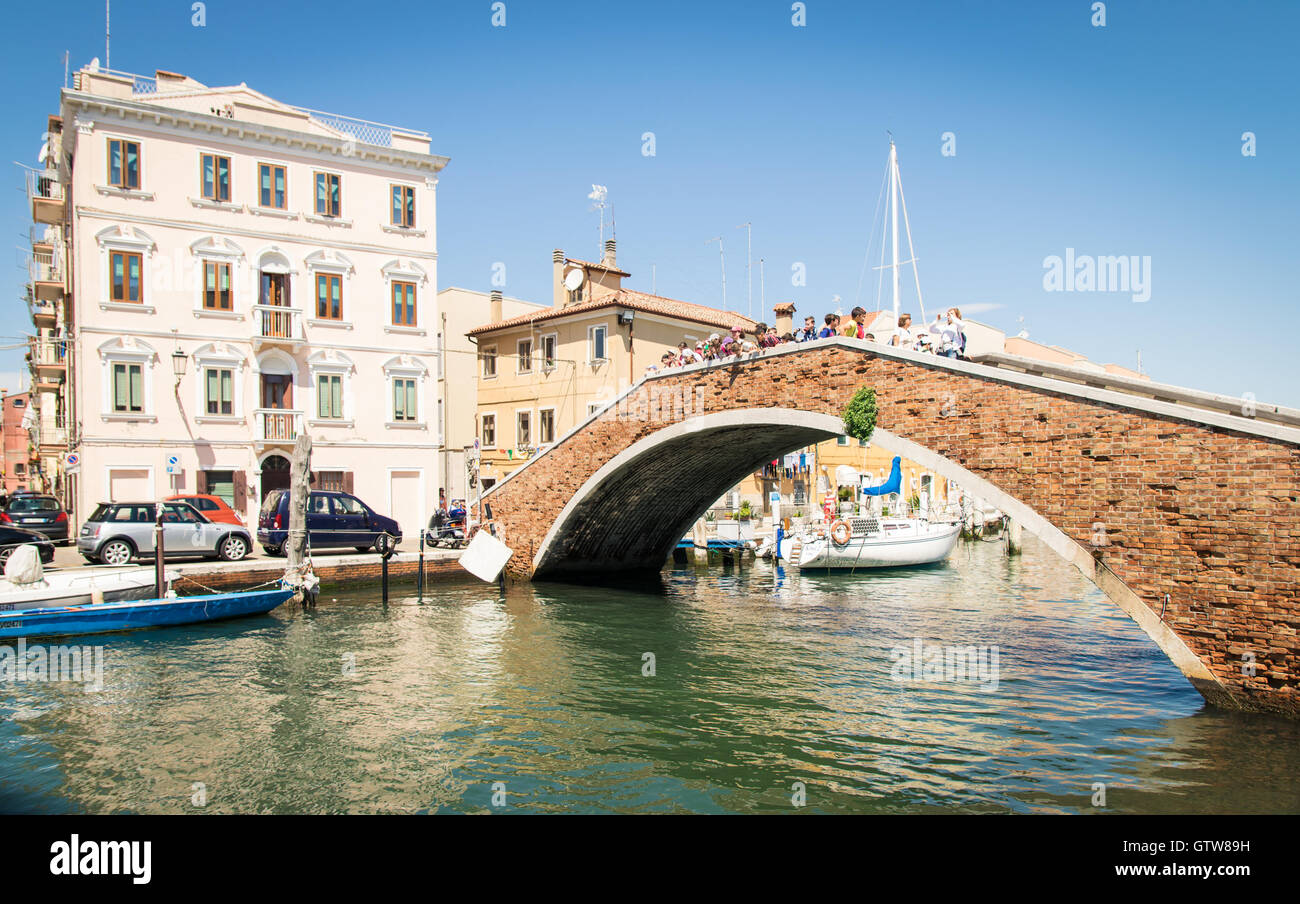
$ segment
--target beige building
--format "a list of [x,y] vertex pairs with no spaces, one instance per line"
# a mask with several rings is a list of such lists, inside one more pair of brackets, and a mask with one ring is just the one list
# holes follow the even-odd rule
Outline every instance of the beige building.
[[643,376],[649,367],[658,366],[665,351],[677,351],[680,342],[694,343],[738,325],[751,335],[756,324],[743,315],[626,289],[622,283],[630,275],[617,267],[615,241],[609,240],[599,263],[569,258],[556,249],[552,261],[553,302],[548,307],[511,316],[493,309],[491,321],[467,331],[478,352],[476,433],[481,449],[480,475],[485,489],[497,483],[535,453],[569,432]]
[[440,382],[446,438],[439,462],[448,500],[468,498],[466,449],[473,447],[477,433],[478,347],[466,334],[483,324],[548,311],[550,306],[504,296],[500,291],[482,292],[449,286],[438,293]]
[[311,432],[317,486],[352,491],[412,533],[431,514],[441,482],[435,460],[442,443],[436,336],[436,185],[447,158],[432,154],[427,133],[289,106],[242,84],[215,88],[174,72],[140,76],[86,67],[62,93],[60,115],[50,119],[46,168],[32,173],[32,314],[38,333],[31,353],[43,474],[62,491],[79,521],[101,500],[154,498],[177,491],[219,494],[251,521],[265,493],[288,484],[288,456],[299,431]]

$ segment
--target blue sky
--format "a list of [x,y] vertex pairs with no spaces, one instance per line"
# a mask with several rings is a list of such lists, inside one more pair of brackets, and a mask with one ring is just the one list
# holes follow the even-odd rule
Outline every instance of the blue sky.
[[[547,302],[552,247],[587,259],[599,254],[597,218],[585,196],[595,182],[610,187],[621,261],[633,287],[660,294],[720,305],[718,234],[726,244],[728,308],[746,310],[744,221],[753,222],[753,307],[759,307],[758,257],[765,259],[767,305],[794,300],[801,314],[875,303],[877,245],[858,289],[891,132],[898,146],[927,311],[956,304],[995,326],[1131,367],[1140,348],[1144,370],[1158,380],[1300,407],[1292,333],[1300,300],[1293,247],[1300,235],[1300,58],[1294,51],[1300,3],[1107,2],[1105,27],[1092,26],[1091,0],[1021,3],[807,3],[807,26],[793,27],[790,2],[710,3],[506,2],[506,26],[492,27],[490,1],[278,4],[215,0],[206,6],[206,28],[193,27],[189,3],[120,2],[113,7],[112,67],[145,74],[164,67],[215,85],[242,81],[283,101],[427,130],[435,152],[452,157],[439,185],[439,284],[487,289],[495,262],[505,262],[508,295]],[[46,114],[55,111],[66,49],[73,69],[104,53],[102,2],[68,2],[55,29],[25,28],[7,11],[4,159],[34,163]],[[1080,254],[1151,257],[1151,299],[1135,304],[1128,293],[1045,292],[1043,260],[1068,248]],[[4,276],[7,338],[30,330],[20,296],[24,273],[15,267]],[[29,222],[24,196],[15,191],[0,208],[0,222],[20,246]],[[22,354],[0,351],[0,373],[19,370]],[[1245,131],[1256,133],[1257,156],[1240,152]],[[795,262],[806,267],[807,286],[790,285]],[[956,135],[956,156],[940,153],[945,131]],[[655,133],[655,156],[642,155],[642,133]],[[907,279],[904,309],[918,311]]]

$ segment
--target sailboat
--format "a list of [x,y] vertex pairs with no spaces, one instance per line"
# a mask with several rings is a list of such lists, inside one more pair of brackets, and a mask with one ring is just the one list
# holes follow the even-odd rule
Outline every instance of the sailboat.
[[[902,495],[901,457],[895,456],[887,479],[878,486],[859,487],[855,500],[856,513],[838,519],[794,541],[791,557],[804,569],[862,569],[921,565],[942,561],[952,552],[960,535],[960,522],[930,521],[927,517],[902,518],[882,516],[872,504],[889,495]],[[899,321],[899,213],[901,207],[911,259],[902,263],[912,263],[924,323],[924,310],[900,178],[896,148],[891,137],[888,165],[890,216],[892,224],[892,264],[878,269],[892,269],[894,325]]]

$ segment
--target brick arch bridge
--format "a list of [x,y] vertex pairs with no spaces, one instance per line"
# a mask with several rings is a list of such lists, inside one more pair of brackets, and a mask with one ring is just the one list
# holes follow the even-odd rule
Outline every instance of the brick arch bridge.
[[711,503],[765,461],[842,432],[840,414],[847,399],[862,385],[876,389],[879,412],[875,442],[953,480],[1004,509],[1079,569],[1140,624],[1211,704],[1300,713],[1300,428],[1229,413],[1223,399],[1144,383],[1140,388],[1167,400],[839,338],[773,350],[744,360],[698,365],[647,377],[486,494],[503,540],[515,550],[507,571],[514,577],[547,579],[660,570],[676,542]]

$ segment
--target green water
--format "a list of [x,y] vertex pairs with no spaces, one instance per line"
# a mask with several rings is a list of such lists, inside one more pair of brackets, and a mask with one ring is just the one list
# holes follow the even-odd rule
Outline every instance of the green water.
[[[70,683],[0,683],[0,809],[6,812],[794,812],[800,786],[806,812],[1092,812],[1093,783],[1106,784],[1106,812],[1299,812],[1300,725],[1285,719],[1207,711],[1198,695],[1137,627],[1071,568],[1030,539],[1023,557],[1006,559],[997,543],[963,543],[942,567],[861,575],[804,576],[760,563],[737,570],[666,569],[657,585],[614,589],[549,585],[508,587],[440,582],[422,602],[403,584],[385,609],[374,590],[325,593],[314,612],[285,607],[267,617],[74,640],[104,645],[104,687],[96,693]],[[998,647],[998,682],[894,680],[891,651],[918,639],[925,643]]]

